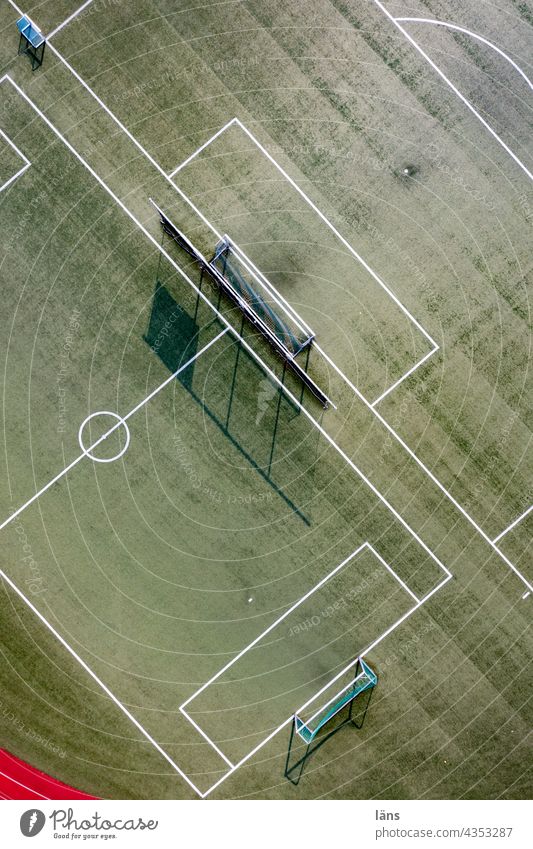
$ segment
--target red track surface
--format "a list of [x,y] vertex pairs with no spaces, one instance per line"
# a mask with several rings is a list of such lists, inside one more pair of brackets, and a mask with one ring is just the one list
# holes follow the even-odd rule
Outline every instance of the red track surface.
[[62,800],[89,799],[98,798],[86,794],[60,782],[15,757],[5,750],[0,748],[0,799],[23,800],[43,799]]

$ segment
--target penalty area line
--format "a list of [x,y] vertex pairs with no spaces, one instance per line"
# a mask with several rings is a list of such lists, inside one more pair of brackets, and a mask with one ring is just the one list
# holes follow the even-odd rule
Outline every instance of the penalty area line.
[[97,440],[46,484],[27,501],[13,512],[0,525],[0,532],[18,516],[77,465],[81,461],[114,432],[135,413],[143,407],[182,372],[186,369],[229,331],[225,328],[190,359],[181,366],[138,404],[103,434]]
[[[295,714],[292,714],[278,726],[250,752],[246,755],[206,791],[201,794],[203,799],[208,796],[252,757],[282,730],[288,726],[293,720]],[[424,597],[401,617],[380,636],[361,652],[358,657],[362,659],[374,648],[388,636],[402,623],[420,608],[448,582],[453,577],[451,574],[446,577]],[[303,710],[341,677],[346,674],[355,662],[351,662],[298,710]]]

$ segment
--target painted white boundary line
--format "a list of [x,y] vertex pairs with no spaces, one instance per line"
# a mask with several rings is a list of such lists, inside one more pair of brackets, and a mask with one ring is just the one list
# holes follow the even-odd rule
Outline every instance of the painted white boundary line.
[[[227,320],[210,302],[180,267],[107,185],[44,114],[15,82],[7,74],[0,78],[0,84],[5,81],[9,82],[52,131],[91,174],[101,187],[106,191],[156,248],[191,286],[232,334],[248,351],[252,357],[320,432],[326,440],[369,487],[447,575],[446,579],[436,589],[443,585],[452,576],[450,572],[400,515],[361,471],[272,371],[263,362],[253,349],[238,333]],[[151,737],[111,693],[102,682],[102,687],[134,723],[162,754],[165,758],[197,793],[203,798],[206,794],[202,794],[194,784]],[[0,575],[29,606],[76,659],[78,655],[60,636],[44,617],[39,614],[35,607],[6,575],[0,571]],[[117,422],[100,440],[89,448],[90,451],[113,431],[122,426],[122,422]],[[227,777],[258,750],[257,748],[229,771],[221,780]],[[100,683],[98,678],[79,657],[80,664]],[[373,644],[375,645],[390,632],[391,628]],[[277,731],[267,738],[258,748],[266,744]],[[14,519],[20,511],[8,518],[7,524]],[[85,455],[81,455],[71,466],[75,465]],[[47,483],[46,489],[52,485]]]
[[498,542],[504,536],[524,519],[533,509],[533,505],[530,505],[525,511],[497,536],[493,540],[494,543]]
[[[433,346],[438,350],[438,344],[403,304],[394,293],[342,235],[333,224],[275,159],[239,118],[235,117],[221,129],[226,129],[232,125],[237,125],[301,197],[305,202],[330,230],[349,252],[387,293],[401,310]],[[220,236],[213,226],[182,191],[174,181],[173,184],[180,194],[192,208],[210,228],[213,232]],[[199,153],[207,145],[203,145],[172,173],[177,173]]]
[[[365,541],[338,565],[327,574],[314,586],[288,609],[205,683],[186,700],[179,708],[181,712],[194,726],[204,738],[208,741],[221,757],[232,767],[234,766],[217,746],[193,719],[185,709],[188,704],[194,700],[274,629],[300,606],[334,577],[338,572],[342,570],[364,550],[368,550],[414,600],[418,606],[420,601],[407,585],[387,563],[368,541]],[[314,695],[304,706],[306,706],[317,698],[323,690]],[[327,688],[338,679],[336,677],[324,687]]]
[[[366,672],[362,671],[342,688],[338,691],[310,717],[303,723],[307,730],[312,732],[309,726],[318,715],[319,715],[343,693],[348,689],[354,685],[356,681],[365,676]],[[301,719],[300,715],[302,711],[301,707],[294,713]],[[355,660],[352,665],[357,664],[358,660]],[[315,695],[312,700],[316,700],[317,696]]]
[[[432,596],[442,588],[453,576],[450,574],[421,600],[401,617],[371,644],[362,651],[359,656],[363,658],[400,625],[425,603]],[[210,787],[207,791],[202,794],[202,798],[206,798],[224,781],[252,757],[283,729],[289,725],[294,719],[294,714],[291,714],[288,718],[269,734],[267,738],[263,741],[237,763],[233,768]],[[338,679],[347,673],[353,665],[353,660],[343,669],[329,682],[309,699],[298,711],[302,711],[313,701],[317,698]]]
[[[489,543],[498,555],[526,586],[533,593],[533,587],[514,565],[480,527],[468,513],[446,489],[429,469],[389,424],[377,410],[373,409],[368,401],[349,379],[315,342],[315,347],[337,372],[339,375],[367,407],[372,410],[378,419],[398,442],[478,532],[485,541]],[[125,126],[53,45],[49,44],[49,48],[60,61],[127,136],[137,148],[153,166],[174,188],[183,198],[183,194],[177,185],[171,180],[158,163]],[[76,151],[76,156],[95,177],[99,182],[165,257],[199,294],[202,295],[194,284],[183,271],[153,237],[114,194],[82,158]],[[395,23],[394,18],[378,0],[374,0],[379,6],[383,12],[426,59],[443,76],[440,71],[404,29],[401,25]],[[265,370],[272,374],[247,344],[241,340],[254,358]],[[18,13],[22,13],[13,0],[7,0]],[[222,322],[228,324],[224,317],[215,311]],[[17,85],[6,75],[0,81],[6,78],[18,89]],[[232,327],[229,327],[232,333],[239,338]],[[207,299],[203,297],[204,301],[214,309]],[[457,91],[458,96],[464,100],[463,96]],[[516,158],[512,152],[508,151],[515,160]],[[204,220],[203,216],[198,212],[200,218]],[[54,128],[55,133],[61,137]]]
[[180,705],[180,711],[184,712],[185,707],[196,698],[225,672],[237,662],[286,618],[303,603],[315,593],[339,571],[344,567],[368,545],[365,541],[347,557],[298,600],[234,657],[187,699]]
[[[377,404],[399,385],[434,354],[440,348],[436,342],[388,287],[344,238],[329,220],[264,147],[239,119],[235,117],[225,125],[212,138],[202,145],[171,173],[176,175],[216,138],[230,126],[238,126],[253,142],[261,153],[274,165],[284,178],[298,193],[341,242],[381,286],[410,320],[432,345],[432,349],[416,363],[391,386],[386,389],[372,404]],[[285,312],[289,311],[293,320],[303,323],[303,319],[259,269],[254,264],[241,248],[231,242],[237,247],[243,261],[248,264],[250,273],[254,268],[256,281],[270,289],[272,296],[285,305]],[[203,214],[190,198],[173,182],[180,195],[192,209],[220,240],[222,236],[214,226]],[[308,327],[309,332],[314,335],[313,331]]]
[[[281,294],[267,277],[258,268],[242,249],[235,242],[231,241],[232,246],[240,256],[241,260],[258,284],[270,291],[271,295],[283,303],[286,309],[285,311],[290,313],[294,320],[298,320],[303,323],[303,319],[298,314],[290,304]],[[378,398],[369,404],[372,409],[416,370],[438,350],[439,346],[433,348],[393,384],[386,389]],[[323,353],[314,340],[313,344],[318,353]],[[309,328],[307,328],[313,336],[313,331]],[[213,226],[213,232],[216,232]]]
[[322,350],[318,344],[313,344],[331,366],[352,390],[357,397],[370,409],[387,430],[415,461],[419,466],[454,505],[481,536],[493,549],[524,584],[529,591],[533,592],[533,587],[525,577],[501,550],[496,544],[460,504],[408,445],[387,421],[367,400],[364,396],[328,355]]
[[[317,352],[322,356],[344,381],[361,401],[369,408],[388,431],[409,454],[422,469],[472,525],[481,536],[492,546],[495,551],[532,593],[533,588],[526,578],[489,537],[421,460],[385,419],[374,407],[415,369],[412,369],[375,401],[371,403],[367,399],[326,353],[315,340],[313,345]],[[273,286],[265,276],[239,247],[239,252],[248,266],[251,274],[255,272],[256,279],[261,278],[266,286],[274,290],[276,294],[285,304],[288,310],[292,311],[292,307]],[[218,238],[223,237],[216,229],[195,206],[189,198],[176,186],[180,194]],[[439,349],[435,342],[436,347],[414,367],[418,368],[432,353]],[[285,173],[267,152],[268,158],[273,162],[281,173]],[[255,137],[247,131],[248,135],[255,141]],[[243,128],[242,122],[233,120]]]
[[0,186],[0,193],[4,190],[27,170],[31,166],[31,162],[28,159],[19,149],[16,145],[1,128],[0,130],[0,135],[5,141],[25,163],[23,167],[7,180],[4,184]]
[[66,26],[86,8],[94,1],[92,0],[85,0],[87,1],[68,17],[49,34],[46,38],[47,42]]
[[236,118],[233,118],[224,125],[186,159],[171,172],[167,175],[171,179],[183,168],[188,164],[200,153],[205,149],[231,126],[235,123]]
[[416,17],[396,17],[395,22],[410,22],[432,24],[461,32],[481,42],[494,50],[513,66],[513,67],[523,78],[529,87],[533,90],[533,84],[526,74],[515,61],[499,47],[479,34],[460,26],[454,24],[450,22],[435,19]]
[[394,25],[444,81],[448,86],[497,141],[500,145],[511,157],[529,178],[533,181],[533,175],[512,150],[481,115],[470,102],[435,63],[409,33],[387,9],[380,0],[372,0],[388,19]]
[[401,384],[406,379],[412,374],[432,356],[439,349],[438,346],[431,350],[425,355],[393,384],[376,399],[370,404],[372,409],[378,404]]
[[378,560],[389,572],[409,595],[413,598],[416,603],[420,602],[419,601],[418,597],[414,594],[407,584],[403,581],[395,571],[374,548],[370,543],[367,543],[367,547]]
[[201,792],[192,781],[180,768],[149,733],[120,701],[88,665],[65,640],[61,635],[22,592],[3,570],[0,570],[0,576],[32,611],[43,624],[101,688],[111,700],[128,718],[138,729],[141,733],[165,759],[196,793],[201,796]]

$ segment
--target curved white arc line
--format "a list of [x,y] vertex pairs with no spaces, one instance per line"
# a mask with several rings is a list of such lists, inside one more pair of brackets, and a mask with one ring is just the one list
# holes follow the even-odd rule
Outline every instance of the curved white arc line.
[[429,56],[418,43],[394,16],[388,10],[380,0],[371,0],[425,60],[441,78],[446,84],[492,136],[528,177],[533,182],[533,174],[508,145],[504,141],[472,104]]
[[526,74],[515,61],[509,57],[502,49],[482,36],[472,31],[458,25],[453,24],[449,22],[434,19],[414,17],[398,17],[394,19],[398,22],[409,22],[433,24],[461,32],[471,37],[480,41],[494,50],[513,66],[516,71],[521,75],[531,89],[533,90],[533,83]]

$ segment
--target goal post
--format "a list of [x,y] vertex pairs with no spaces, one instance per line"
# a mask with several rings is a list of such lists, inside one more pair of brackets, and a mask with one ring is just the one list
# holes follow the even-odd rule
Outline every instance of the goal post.
[[[304,386],[310,391],[326,410],[330,405],[336,409],[335,405],[307,372],[308,359],[304,369],[297,360],[297,355],[306,349],[308,355],[315,335],[304,334],[302,339],[289,327],[289,321],[280,318],[264,296],[259,294],[246,279],[246,266],[241,272],[237,267],[243,262],[233,250],[228,240],[224,240],[218,245],[212,260],[207,260],[198,248],[176,226],[150,197],[150,202],[158,212],[163,230],[166,234],[193,258],[200,268],[200,285],[197,289],[197,304],[201,295],[201,284],[203,273],[207,274],[219,291],[219,303],[216,309],[218,313],[222,293],[235,304],[248,321],[270,344],[283,361],[283,385],[286,368],[290,369]],[[227,254],[231,252],[232,258],[231,275],[228,277],[229,265]]]
[[259,279],[253,279],[248,268],[235,250],[229,237],[225,235],[217,244],[211,264],[218,268],[236,292],[251,308],[259,318],[277,338],[289,357],[295,357],[303,351],[309,349],[314,339],[314,334],[310,333],[291,316],[287,312],[281,303],[273,301],[271,293],[266,290]]
[[22,16],[17,22],[17,26],[20,36],[18,53],[28,55],[32,65],[32,70],[35,70],[42,65],[45,51],[46,41],[40,30],[28,16]]
[[[378,681],[378,676],[362,658],[357,658],[347,671],[350,675],[349,681],[339,690],[317,709],[309,713],[309,706],[318,699],[318,695],[312,699],[295,714],[292,720],[284,776],[297,786],[299,782],[306,762],[314,752],[349,722],[360,730],[363,725],[374,688]],[[291,754],[297,738],[303,741],[305,748],[304,754],[291,764]],[[331,728],[332,720],[347,708],[346,717]],[[360,708],[354,716],[354,703],[364,696]],[[321,690],[320,695],[325,691]]]

